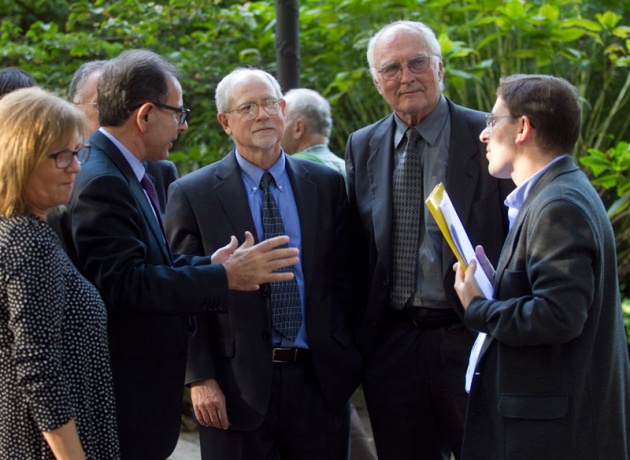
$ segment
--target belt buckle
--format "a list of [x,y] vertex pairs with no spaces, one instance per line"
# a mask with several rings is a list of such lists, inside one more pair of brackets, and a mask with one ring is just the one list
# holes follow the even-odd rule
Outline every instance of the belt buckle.
[[297,349],[293,349],[288,347],[280,347],[276,348],[272,348],[272,363],[282,363],[291,362],[291,360],[283,359],[276,358],[276,353],[284,352],[293,351],[293,357],[292,361],[295,361],[297,354]]

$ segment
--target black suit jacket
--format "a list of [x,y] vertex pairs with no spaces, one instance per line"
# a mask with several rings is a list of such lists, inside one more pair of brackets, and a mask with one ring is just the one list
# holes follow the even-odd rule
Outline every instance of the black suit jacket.
[[[363,276],[367,297],[363,325],[359,334],[359,344],[366,353],[370,352],[379,331],[384,310],[389,304],[392,200],[391,196],[394,152],[393,141],[395,123],[393,114],[371,125],[352,133],[348,140],[345,154],[349,197],[356,246],[355,259],[366,261],[357,265],[358,269],[364,268]],[[507,210],[503,203],[506,196],[513,188],[513,182],[495,179],[489,175],[484,143],[479,140],[479,135],[485,126],[485,114],[458,106],[447,100],[451,118],[451,131],[445,187],[474,246],[482,243],[492,263],[496,263],[508,229]],[[463,310],[453,287],[454,275],[452,268],[455,258],[447,243],[442,240],[442,254],[443,280],[448,299],[457,313],[463,317]]]
[[99,130],[90,137],[91,157],[77,176],[64,219],[70,230],[61,234],[80,270],[99,290],[107,306],[109,341],[114,381],[119,431],[123,458],[164,459],[172,452],[178,439],[188,337],[191,332],[191,322],[188,313],[222,311],[227,305],[227,280],[223,266],[209,264],[209,258],[170,255],[162,232],[144,192],[128,163],[116,146]]
[[466,312],[465,321],[473,329],[489,333],[478,362],[469,400],[463,450],[464,459],[626,459],[630,453],[630,365],[628,361],[617,280],[615,238],[600,198],[586,177],[567,156],[551,166],[532,189],[521,209],[508,236],[497,267],[494,296],[498,300],[473,299]]
[[[301,259],[305,280],[305,315],[306,329],[319,383],[328,406],[335,411],[344,406],[359,383],[362,362],[354,343],[348,319],[355,308],[350,274],[352,262],[348,255],[349,241],[346,191],[343,176],[324,165],[286,156],[286,167],[297,204],[302,238]],[[265,417],[272,383],[271,336],[272,331],[268,290],[264,287],[256,292],[231,292],[229,314],[200,319],[198,332],[191,341],[186,382],[216,378],[225,394],[231,430],[255,430]],[[256,233],[235,153],[231,154],[220,161],[187,175],[170,186],[165,224],[172,248],[190,254],[209,254],[228,243],[232,234],[242,241],[246,230]]]

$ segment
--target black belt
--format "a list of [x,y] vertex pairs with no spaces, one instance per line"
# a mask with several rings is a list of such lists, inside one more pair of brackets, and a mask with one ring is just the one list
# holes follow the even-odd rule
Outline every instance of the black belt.
[[460,322],[460,319],[452,309],[439,309],[423,307],[404,307],[401,311],[397,312],[402,318],[410,322],[416,327],[422,329],[436,329],[449,326]]
[[310,350],[302,348],[272,348],[272,363],[285,363],[298,362],[303,360],[310,356]]

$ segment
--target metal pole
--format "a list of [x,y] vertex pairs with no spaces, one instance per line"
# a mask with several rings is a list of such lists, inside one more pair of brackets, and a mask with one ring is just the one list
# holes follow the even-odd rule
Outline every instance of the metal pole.
[[300,86],[300,72],[301,62],[299,46],[299,0],[276,0],[276,52],[277,78],[284,92]]

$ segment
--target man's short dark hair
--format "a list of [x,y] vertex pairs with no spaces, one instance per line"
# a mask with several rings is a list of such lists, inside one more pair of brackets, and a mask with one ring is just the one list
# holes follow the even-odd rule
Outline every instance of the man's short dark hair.
[[99,122],[101,126],[122,126],[136,108],[147,102],[165,103],[168,98],[169,78],[179,78],[179,73],[175,66],[159,55],[149,50],[140,49],[125,51],[105,65],[98,87],[99,111]]
[[502,78],[496,95],[502,98],[509,111],[511,116],[519,117],[526,115],[537,132],[539,145],[543,149],[556,155],[573,152],[574,147],[579,137],[581,124],[581,111],[578,101],[578,93],[576,88],[565,79],[547,75],[528,75],[518,74]]
[[9,93],[17,89],[36,86],[36,82],[30,74],[23,70],[16,67],[10,67],[0,70],[0,98]]

